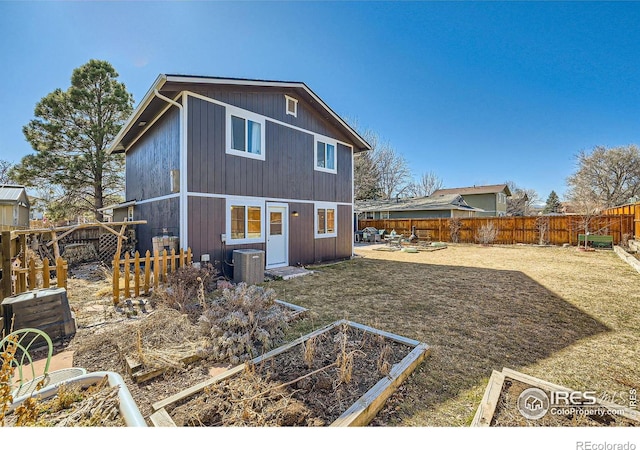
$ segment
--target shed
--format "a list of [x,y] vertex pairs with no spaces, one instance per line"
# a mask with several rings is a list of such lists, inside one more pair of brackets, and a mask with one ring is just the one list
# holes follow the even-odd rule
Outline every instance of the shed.
[[4,231],[8,231],[20,229],[29,229],[29,223],[30,203],[24,186],[18,185],[6,185],[0,185],[0,230]]

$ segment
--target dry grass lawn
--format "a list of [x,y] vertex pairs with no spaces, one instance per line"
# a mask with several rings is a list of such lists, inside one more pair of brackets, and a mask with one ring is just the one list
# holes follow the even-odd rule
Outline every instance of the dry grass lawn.
[[311,309],[314,314],[294,331],[302,333],[341,318],[345,318],[425,342],[432,346],[432,354],[407,381],[394,409],[395,424],[401,426],[467,426],[472,419],[492,371],[508,367],[570,388],[594,390],[612,395],[640,388],[640,366],[637,361],[640,344],[640,275],[610,251],[580,252],[573,248],[518,246],[498,246],[452,245],[441,251],[413,253],[376,251],[371,247],[356,247],[359,258],[341,263],[318,267],[315,274],[286,281],[275,281],[267,284],[278,292],[279,298]]

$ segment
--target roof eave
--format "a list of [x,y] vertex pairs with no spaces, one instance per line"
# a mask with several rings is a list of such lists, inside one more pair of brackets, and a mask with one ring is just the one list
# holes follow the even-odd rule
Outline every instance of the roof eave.
[[155,95],[155,90],[160,90],[167,80],[167,76],[163,74],[160,74],[147,92],[138,106],[125,122],[118,133],[107,148],[107,154],[123,152],[125,149],[121,142],[124,137],[137,121],[137,120],[153,99]]
[[233,85],[252,86],[279,87],[303,89],[309,95],[323,108],[345,129],[358,144],[358,151],[372,150],[372,147],[350,126],[337,114],[317,95],[303,82],[279,81],[257,80],[246,79],[205,77],[178,75],[165,75],[165,82],[188,83],[219,84]]

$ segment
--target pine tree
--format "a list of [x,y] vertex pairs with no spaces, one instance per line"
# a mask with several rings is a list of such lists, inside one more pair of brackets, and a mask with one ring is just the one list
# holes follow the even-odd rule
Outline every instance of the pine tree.
[[51,192],[58,193],[51,200],[52,204],[63,209],[68,216],[92,211],[98,220],[102,219],[100,208],[108,201],[113,201],[115,196],[122,192],[124,185],[124,159],[122,155],[106,154],[107,147],[133,109],[133,98],[127,91],[125,85],[117,80],[118,74],[108,61],[91,60],[73,71],[71,85],[67,90],[57,89],[40,100],[35,108],[35,119],[30,121],[23,129],[23,133],[35,152],[26,156],[9,172],[12,178],[25,185],[35,187],[48,187]]
[[547,199],[545,207],[543,211],[544,214],[557,213],[560,211],[561,204],[558,195],[552,190]]

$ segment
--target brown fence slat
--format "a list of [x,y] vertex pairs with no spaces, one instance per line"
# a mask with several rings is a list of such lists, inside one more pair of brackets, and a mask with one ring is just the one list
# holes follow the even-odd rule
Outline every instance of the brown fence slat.
[[[190,265],[192,256],[190,247],[185,251],[181,249],[177,254],[174,248],[169,256],[164,249],[161,254],[156,250],[152,256],[148,250],[143,261],[137,251],[132,258],[128,252],[124,254],[124,260],[113,260],[113,300],[116,305],[119,301],[122,292],[125,299],[132,297],[130,278],[132,272],[134,281],[133,290],[133,296],[138,297],[141,292],[141,284],[143,294],[149,294],[151,287],[151,274],[153,271],[153,287],[156,288],[162,283],[166,282],[168,274],[186,265]],[[119,274],[122,273],[124,280],[124,287],[121,292],[119,285]],[[144,281],[141,280],[141,264],[144,264]]]

